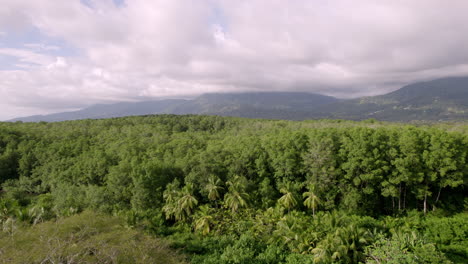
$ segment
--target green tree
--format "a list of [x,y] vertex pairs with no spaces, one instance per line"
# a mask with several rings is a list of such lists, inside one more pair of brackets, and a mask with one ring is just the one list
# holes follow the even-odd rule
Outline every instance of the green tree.
[[222,185],[221,187],[222,182],[219,178],[214,175],[210,175],[209,179],[208,177],[208,182],[205,187],[205,189],[207,193],[207,198],[211,201],[215,201],[219,200],[221,196],[221,192],[223,188]]
[[312,209],[313,214],[315,217],[315,211],[317,208],[320,202],[320,200],[316,194],[315,189],[315,185],[310,185],[306,188],[308,188],[308,192],[303,193],[303,197],[305,198],[304,203],[304,204],[307,208]]
[[303,154],[305,174],[309,183],[315,185],[315,195],[322,197],[322,206],[327,209],[333,209],[335,206],[335,202],[336,198],[339,193],[338,179],[339,171],[337,168],[338,161],[337,148],[338,148],[337,144],[339,135],[335,129],[324,129],[316,132],[310,136],[310,139],[308,151]]
[[284,194],[278,199],[278,203],[284,208],[288,210],[288,212],[292,209],[297,206],[298,203],[296,197],[296,192],[297,188],[296,184],[295,184],[291,182],[286,182],[280,189],[280,193]]
[[235,175],[232,180],[227,182],[228,190],[224,197],[224,202],[227,207],[230,208],[232,212],[236,212],[240,208],[247,206],[247,199],[249,198],[249,194],[246,191],[247,184],[247,180],[243,177]]
[[180,197],[181,194],[180,189],[180,183],[176,178],[172,183],[168,184],[164,192],[163,193],[163,197],[165,201],[165,203],[162,209],[166,216],[166,219],[171,219],[175,218],[175,216],[177,208],[177,202]]
[[457,135],[451,134],[438,130],[431,132],[430,147],[423,155],[426,167],[427,167],[431,182],[437,194],[433,203],[433,209],[434,211],[438,202],[439,202],[442,190],[447,187],[455,188],[463,184],[465,175],[464,172],[468,171],[468,168],[465,162],[468,154],[468,146],[464,145],[462,138]]
[[200,207],[195,216],[194,226],[194,230],[200,232],[204,235],[207,235],[211,230],[211,225],[213,220],[213,216],[211,214],[213,213],[211,208],[207,205],[204,205]]
[[417,264],[421,263],[432,264],[448,264],[452,263],[440,252],[436,248],[434,244],[425,242],[414,233],[410,234],[407,234],[395,236],[388,238],[382,235],[379,235],[374,243],[365,249],[366,263],[373,264]]
[[175,207],[175,216],[176,220],[180,221],[184,221],[188,219],[192,214],[195,207],[198,203],[198,201],[195,197],[193,193],[193,185],[189,184],[183,187],[180,194],[180,198],[177,201],[177,203]]

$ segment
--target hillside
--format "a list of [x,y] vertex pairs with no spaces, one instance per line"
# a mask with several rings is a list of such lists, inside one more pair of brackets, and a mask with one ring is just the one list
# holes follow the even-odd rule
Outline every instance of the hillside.
[[39,116],[33,116],[14,119],[10,121],[36,122],[41,121],[58,121],[82,119],[95,119],[139,115],[166,114],[201,114],[271,119],[300,120],[325,118],[330,119],[339,119],[360,120],[372,118],[385,121],[409,121],[418,120],[435,121],[468,120],[468,77],[452,77],[407,85],[400,89],[383,95],[346,100],[340,100],[336,98],[317,94],[297,92],[220,93],[204,94],[192,100],[171,99],[165,100],[137,102],[124,102],[113,104],[105,104],[95,105],[78,111]]
[[85,119],[94,119],[140,115],[165,114],[202,114],[258,118],[279,119],[298,120],[307,118],[309,113],[319,106],[339,101],[333,97],[309,93],[293,92],[260,92],[258,93],[246,93],[204,94],[192,100],[173,99],[152,101],[134,102],[122,102],[114,104],[101,104],[92,106],[78,111],[26,117],[13,119],[12,121],[37,122],[42,121],[54,122],[59,121]]
[[53,122],[69,120],[90,119],[96,119],[139,115],[158,114],[169,113],[171,108],[172,107],[185,103],[185,100],[177,99],[168,99],[168,100],[133,102],[121,102],[113,104],[99,104],[88,107],[78,111],[58,113],[47,115],[38,115],[14,119],[10,121],[38,122],[41,121]]
[[336,98],[317,94],[296,92],[260,92],[256,93],[230,93],[224,94],[220,93],[206,94],[200,96],[195,99],[175,108],[173,113],[178,114],[203,114],[255,118],[278,119],[299,120],[318,107],[332,103],[337,102]]
[[317,117],[349,119],[354,120],[359,120],[371,118],[388,121],[400,121],[423,120],[437,121],[442,120],[468,120],[468,77],[454,77],[452,78],[446,78],[412,84],[390,93],[384,95],[354,99],[328,105],[321,108],[315,113]]

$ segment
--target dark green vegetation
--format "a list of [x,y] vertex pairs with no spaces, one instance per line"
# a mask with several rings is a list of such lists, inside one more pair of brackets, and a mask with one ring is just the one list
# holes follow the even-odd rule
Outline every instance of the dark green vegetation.
[[59,121],[92,118],[94,119],[137,115],[160,114],[199,114],[273,119],[300,120],[323,118],[337,118],[355,120],[361,120],[370,118],[389,121],[405,121],[424,120],[428,121],[451,120],[468,120],[468,77],[458,77],[440,79],[428,82],[415,83],[404,87],[398,90],[384,95],[347,100],[339,100],[335,98],[318,94],[287,92],[273,92],[226,94],[206,94],[191,100],[172,99],[168,100],[122,103],[92,106],[76,112],[61,113],[44,116],[35,116],[16,119],[12,121]]
[[[190,258],[191,263],[462,263],[468,258],[468,227],[466,190],[468,171],[468,126],[459,123],[422,126],[380,123],[372,120],[362,122],[340,121],[272,121],[200,116],[147,116],[99,120],[72,121],[56,123],[0,123],[0,181],[2,188],[0,207],[0,223],[5,232],[19,243],[31,239],[28,232],[35,236],[54,224],[37,224],[48,219],[63,218],[87,209],[124,216],[128,225],[162,238]],[[111,228],[112,224],[96,236],[134,236],[125,233],[121,227]],[[88,222],[89,213],[79,217],[61,220],[68,227],[67,221]],[[91,242],[85,239],[73,249],[79,252]],[[19,224],[38,225],[25,233]],[[144,238],[141,248],[153,247]]]

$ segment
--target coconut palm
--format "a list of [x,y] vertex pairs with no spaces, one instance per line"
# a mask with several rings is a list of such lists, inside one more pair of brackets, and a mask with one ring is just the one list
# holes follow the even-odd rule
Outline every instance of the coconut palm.
[[246,185],[247,185],[245,177],[235,176],[232,180],[227,182],[228,188],[228,193],[226,193],[224,197],[224,201],[226,206],[231,209],[232,212],[236,212],[239,208],[247,206],[247,200],[249,196],[246,192]]
[[310,185],[309,184],[308,189],[310,191],[303,193],[303,197],[307,199],[304,200],[304,204],[307,208],[312,209],[313,215],[314,217],[315,215],[315,211],[318,206],[320,202],[320,200],[316,194],[314,185]]
[[281,189],[280,187],[280,192],[284,195],[278,199],[278,203],[289,211],[297,205],[297,201],[295,196],[294,193],[294,187],[292,183],[288,182]]
[[205,187],[206,192],[207,190],[207,198],[212,201],[215,201],[219,199],[221,195],[220,191],[224,188],[222,187],[221,186],[222,182],[219,178],[214,175],[211,175],[208,180],[208,184]]
[[335,244],[335,239],[331,236],[327,236],[325,239],[321,240],[317,246],[311,250],[311,252],[314,256],[313,264],[314,263],[333,263],[335,259],[339,256],[338,255],[333,253],[338,252],[334,250]]
[[196,214],[196,219],[194,223],[194,227],[195,231],[199,231],[200,232],[204,235],[206,235],[211,231],[211,227],[210,226],[212,222],[213,218],[211,215],[211,208],[206,205],[200,207],[200,209]]
[[287,215],[277,222],[275,230],[273,232],[272,242],[280,243],[285,246],[288,246],[293,252],[300,253],[302,248],[300,246],[303,242],[302,231],[297,225],[297,218]]
[[167,220],[171,219],[175,217],[175,203],[171,202],[166,202],[162,209],[165,215]]
[[340,228],[336,231],[336,235],[340,238],[342,246],[346,248],[348,262],[353,263],[357,263],[364,258],[363,252],[364,248],[370,241],[370,235],[369,231],[358,227],[353,224],[346,227]]
[[177,204],[175,208],[175,216],[176,220],[180,221],[181,220],[183,221],[187,219],[193,212],[193,210],[198,203],[198,201],[193,194],[193,185],[191,184],[187,184],[181,191],[181,197],[177,200]]
[[177,206],[177,202],[181,195],[181,193],[179,187],[180,183],[177,179],[171,183],[167,185],[166,189],[163,194],[163,197],[165,201],[165,204],[162,209],[166,215],[166,219],[176,218],[175,217]]
[[333,233],[329,233],[326,238],[319,242],[316,248],[311,251],[314,255],[314,263],[333,263],[337,262],[350,263],[360,263],[364,258],[363,252],[365,246],[369,245],[369,232],[362,228],[359,228],[352,224],[348,226],[339,228]]

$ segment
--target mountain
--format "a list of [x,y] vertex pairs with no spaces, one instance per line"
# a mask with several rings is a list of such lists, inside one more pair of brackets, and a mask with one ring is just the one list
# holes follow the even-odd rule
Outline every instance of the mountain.
[[135,102],[121,102],[113,104],[97,104],[81,110],[70,112],[65,112],[46,115],[37,115],[13,119],[12,121],[35,122],[43,121],[52,122],[69,120],[88,119],[94,119],[129,116],[138,115],[159,114],[170,113],[170,108],[185,103],[187,100],[177,99],[168,99],[166,100]]
[[343,101],[321,107],[315,110],[314,116],[320,118],[346,119],[359,120],[371,118],[388,121],[401,121],[424,120],[433,121],[446,120],[468,120],[468,77],[451,77],[425,82],[416,83],[405,86],[398,90],[384,95],[365,97]]
[[59,121],[91,118],[92,119],[139,115],[162,114],[200,114],[275,119],[299,120],[325,118],[359,120],[373,118],[378,120],[395,121],[427,120],[431,121],[448,120],[468,120],[468,77],[452,77],[410,84],[388,94],[345,100],[340,100],[336,98],[317,94],[298,92],[274,92],[218,93],[204,94],[192,100],[172,99],[154,101],[132,102],[124,102],[112,104],[99,104],[74,112],[67,112],[41,116],[33,116],[14,119],[10,121],[36,122],[41,121]]
[[299,92],[258,92],[254,93],[229,93],[225,94],[219,93],[205,94],[174,109],[174,114],[201,114],[257,118],[280,119],[299,120],[306,116],[317,107],[337,102],[339,100],[333,97],[316,94]]
[[41,115],[18,118],[9,121],[37,122],[42,121],[53,122],[58,121],[84,119],[93,119],[140,115],[163,114],[202,114],[211,115],[234,116],[255,118],[288,119],[294,120],[305,119],[308,113],[319,106],[339,101],[333,97],[309,93],[295,92],[258,92],[256,93],[222,93],[204,94],[192,100],[172,99],[152,101],[134,102],[123,102],[112,104],[99,104],[80,110],[72,112],[66,112],[47,115]]

